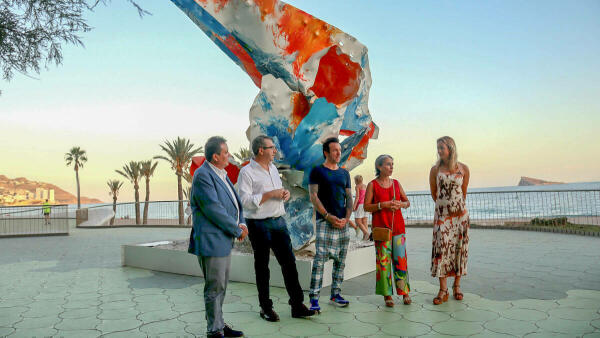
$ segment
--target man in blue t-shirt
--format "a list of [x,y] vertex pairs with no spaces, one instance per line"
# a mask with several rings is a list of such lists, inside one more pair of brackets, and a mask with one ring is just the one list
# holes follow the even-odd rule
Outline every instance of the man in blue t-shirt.
[[329,258],[334,259],[330,302],[337,306],[344,307],[350,304],[340,294],[347,251],[350,237],[347,225],[351,216],[353,204],[351,190],[351,181],[348,171],[337,166],[341,159],[341,145],[336,137],[326,139],[323,145],[323,153],[325,160],[324,164],[314,168],[309,175],[309,189],[311,201],[316,211],[316,252],[313,264],[310,289],[311,310],[320,311],[318,300],[322,284],[324,265]]

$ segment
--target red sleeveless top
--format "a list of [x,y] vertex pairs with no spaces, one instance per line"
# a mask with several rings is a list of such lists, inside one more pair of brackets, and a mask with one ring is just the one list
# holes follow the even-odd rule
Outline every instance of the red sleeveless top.
[[[405,224],[402,213],[400,209],[393,212],[391,209],[383,208],[380,210],[372,213],[372,223],[373,227],[386,227],[393,230],[392,235],[394,236],[406,233],[405,232]],[[381,187],[375,179],[372,180],[373,186],[373,198],[372,203],[376,204],[382,202],[393,200],[394,194],[393,188],[395,191],[396,200],[400,200],[406,203],[406,199],[402,199],[398,182],[394,178],[393,185],[387,188]],[[392,228],[392,217],[394,218],[393,229]]]

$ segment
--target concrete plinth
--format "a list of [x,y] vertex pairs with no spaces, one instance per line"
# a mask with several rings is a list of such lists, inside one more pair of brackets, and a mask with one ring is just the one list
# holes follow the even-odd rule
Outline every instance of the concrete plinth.
[[[203,276],[196,256],[183,251],[153,247],[164,243],[158,242],[133,245],[122,245],[122,265],[178,274],[197,276]],[[346,280],[371,272],[375,270],[375,254],[374,245],[353,249],[347,255],[344,275]],[[230,281],[255,283],[254,260],[252,255],[237,253],[233,252],[230,275]],[[312,265],[312,258],[308,259],[298,258],[296,262],[300,283],[304,290],[308,290],[310,284]],[[283,276],[279,265],[275,257],[271,256],[269,265],[271,286],[284,287]],[[331,285],[333,261],[329,260],[325,265],[323,283],[323,287]]]

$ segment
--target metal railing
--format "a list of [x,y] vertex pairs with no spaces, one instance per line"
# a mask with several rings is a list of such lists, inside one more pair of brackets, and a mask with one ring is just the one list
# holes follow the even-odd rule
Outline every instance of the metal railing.
[[[535,190],[531,191],[481,191],[469,192],[467,196],[467,205],[472,223],[481,225],[530,224],[537,221],[542,222],[549,220],[584,225],[600,225],[600,190]],[[429,193],[422,192],[418,193],[406,193],[411,203],[411,207],[402,211],[407,224],[432,224],[434,217],[434,203]],[[177,201],[150,201],[148,205],[148,225],[178,225],[178,206]],[[135,202],[117,203],[114,225],[136,225],[135,214]],[[140,202],[140,225],[143,221],[144,202]],[[92,208],[112,208],[112,204],[105,204],[89,207]],[[186,225],[191,225],[191,218],[188,214],[184,214]],[[188,201],[183,201],[184,211],[188,205]]]
[[[117,203],[114,218],[105,225],[122,226],[134,226],[138,225],[159,226],[179,226],[178,209],[178,201],[148,201],[148,216],[144,224],[144,212],[145,202],[139,202],[140,218],[139,224],[136,221],[136,202]],[[188,200],[183,201],[184,217],[184,225],[191,226],[192,222],[191,216],[185,213],[188,204]],[[105,208],[113,210],[113,203],[90,206],[87,209]]]
[[[9,207],[0,206],[0,237],[15,236],[55,235],[58,234],[68,234],[69,230],[69,224],[74,222],[74,216],[69,214],[69,206],[64,204],[59,205],[52,205],[47,207],[41,206],[7,206]],[[43,211],[49,207],[50,213],[46,219]]]
[[[584,225],[600,225],[600,190],[536,190],[532,191],[506,191],[484,192],[468,192],[466,201],[472,223],[482,225],[529,224],[537,222],[542,224],[546,221]],[[411,207],[402,211],[407,224],[431,224],[434,217],[434,203],[429,193],[406,193],[411,203]]]

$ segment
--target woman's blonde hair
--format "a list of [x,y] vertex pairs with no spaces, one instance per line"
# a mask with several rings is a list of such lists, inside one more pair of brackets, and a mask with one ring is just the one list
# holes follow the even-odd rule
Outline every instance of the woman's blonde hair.
[[363,178],[362,175],[355,175],[354,179],[356,183],[361,183],[363,182]]
[[[449,170],[453,170],[453,169],[457,168],[458,164],[457,157],[457,151],[455,142],[452,137],[448,136],[444,136],[436,140],[436,145],[441,142],[446,145],[449,151],[448,161],[447,165]],[[438,159],[435,165],[439,168],[442,163],[442,159],[438,155]]]

